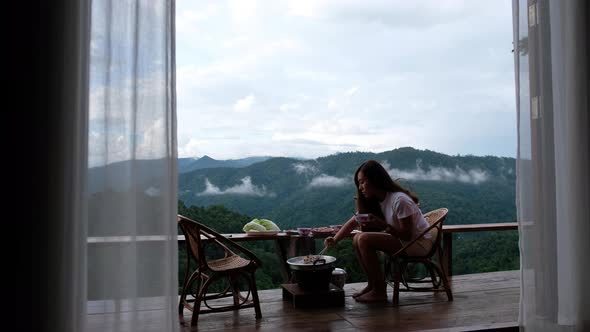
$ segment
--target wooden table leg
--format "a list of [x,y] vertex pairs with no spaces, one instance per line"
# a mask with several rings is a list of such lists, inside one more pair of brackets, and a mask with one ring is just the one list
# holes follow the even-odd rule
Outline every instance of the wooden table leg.
[[[291,277],[290,269],[287,263],[288,255],[288,251],[290,249],[291,245],[290,245],[292,241],[289,239],[286,240],[282,239],[276,239],[274,242],[281,269],[281,274],[284,282],[287,283],[290,281]],[[286,247],[289,246],[289,249]]]

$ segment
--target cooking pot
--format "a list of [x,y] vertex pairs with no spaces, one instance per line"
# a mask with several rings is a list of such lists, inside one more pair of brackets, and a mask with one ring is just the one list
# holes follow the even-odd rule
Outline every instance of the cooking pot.
[[319,259],[305,263],[305,259],[309,256],[301,256],[288,259],[287,261],[293,273],[293,276],[298,285],[304,290],[310,291],[325,290],[329,289],[329,285],[334,267],[335,257],[322,255],[317,257]]
[[[336,258],[332,256],[320,255],[310,255],[308,256],[300,256],[291,258],[287,260],[287,262],[292,270],[311,271],[321,270],[326,269],[333,268]],[[304,261],[309,257],[317,257],[317,260],[309,262]]]

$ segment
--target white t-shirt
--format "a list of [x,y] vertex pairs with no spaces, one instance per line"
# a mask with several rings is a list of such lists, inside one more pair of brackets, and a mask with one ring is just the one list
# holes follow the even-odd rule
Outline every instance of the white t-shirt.
[[[412,224],[414,228],[412,231],[413,237],[419,234],[424,230],[430,226],[417,205],[410,196],[402,192],[388,192],[384,200],[380,202],[380,206],[386,221],[389,225],[399,228],[400,227],[399,220],[412,215]],[[432,236],[429,231],[428,233],[423,236],[426,238],[431,238]]]

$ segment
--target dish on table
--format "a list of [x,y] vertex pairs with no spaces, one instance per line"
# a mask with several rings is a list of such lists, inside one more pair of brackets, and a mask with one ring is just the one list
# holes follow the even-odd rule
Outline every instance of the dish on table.
[[331,227],[317,227],[311,229],[311,233],[315,235],[331,235],[334,233],[334,229]]
[[303,236],[308,236],[311,232],[311,228],[305,228],[299,227],[301,228],[297,228],[298,233]]

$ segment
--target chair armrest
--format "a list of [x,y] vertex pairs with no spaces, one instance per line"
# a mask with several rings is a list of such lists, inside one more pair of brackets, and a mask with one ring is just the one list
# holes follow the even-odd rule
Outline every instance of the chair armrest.
[[[221,245],[227,248],[227,246],[238,250],[245,255],[251,260],[255,262],[258,266],[262,266],[262,263],[258,257],[252,252],[248,249],[233,241],[220,234],[214,238]],[[233,253],[233,252],[230,248],[229,251]]]
[[230,255],[234,255],[236,254],[232,251],[233,250],[221,241],[223,240],[221,240],[216,237],[210,236],[206,236],[208,240],[207,241],[216,245],[222,248],[224,252],[224,258],[226,258],[230,256]]

